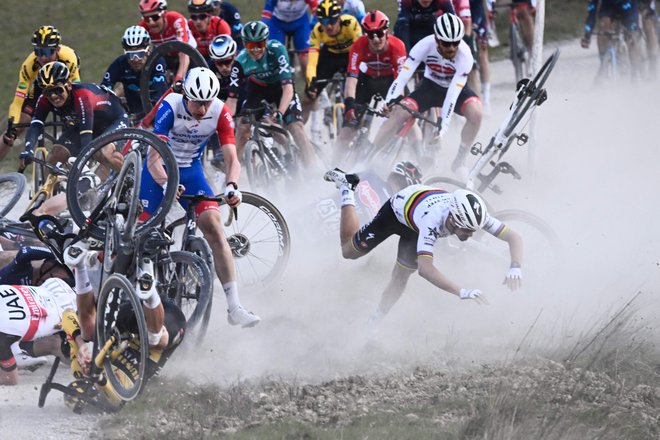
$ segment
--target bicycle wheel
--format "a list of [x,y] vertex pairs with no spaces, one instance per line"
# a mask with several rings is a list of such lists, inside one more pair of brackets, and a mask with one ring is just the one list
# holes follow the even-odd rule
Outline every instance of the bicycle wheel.
[[264,157],[263,152],[265,148],[261,142],[250,138],[245,144],[244,157],[244,161],[243,161],[251,188],[256,191],[263,191],[267,189],[271,180],[271,174],[270,167],[266,158]]
[[25,175],[15,172],[0,175],[0,217],[6,216],[13,208],[22,196],[26,186],[26,180]]
[[527,114],[532,106],[536,107],[544,102],[547,98],[547,94],[544,88],[543,88],[559,57],[559,50],[557,49],[546,61],[532,80],[523,85],[518,92],[516,100],[513,105],[511,118],[503,133],[504,137],[508,138],[524,117],[530,118],[531,112]]
[[156,269],[157,275],[157,288],[161,297],[176,304],[186,316],[188,339],[194,340],[196,344],[201,343],[207,330],[212,304],[213,278],[207,262],[202,257],[187,251],[174,251],[169,254],[169,258],[159,259]]
[[288,262],[290,251],[290,233],[286,222],[280,211],[268,200],[256,194],[249,192],[242,192],[242,204],[238,208],[238,220],[234,219],[228,226],[226,222],[233,215],[227,203],[221,205],[221,215],[225,223],[224,228],[235,262],[238,283],[242,289],[263,291],[282,276]]
[[[87,216],[101,205],[107,203],[111,197],[118,173],[114,171],[107,172],[108,168],[96,164],[96,159],[100,154],[101,150],[108,145],[113,144],[125,155],[130,151],[138,150],[144,163],[148,150],[153,149],[160,155],[168,175],[167,189],[160,204],[154,210],[150,218],[136,226],[134,232],[138,234],[150,227],[162,223],[175,199],[179,179],[177,162],[171,150],[164,141],[152,133],[145,130],[133,128],[127,128],[105,134],[93,140],[80,154],[74,163],[69,173],[67,189],[67,204],[72,218],[79,227],[86,227]],[[97,239],[103,239],[105,224],[100,221],[94,221],[88,226],[90,235]],[[84,188],[80,187],[81,177],[89,175],[91,169],[95,169],[97,178],[89,189],[89,178]],[[90,199],[90,192],[94,193],[94,197]],[[84,207],[81,201],[86,201]]]
[[516,84],[525,76],[526,70],[525,66],[526,61],[525,59],[527,51],[522,40],[519,27],[514,23],[512,23],[510,29],[509,41],[510,51],[510,57],[512,61],[514,69]]
[[124,162],[116,180],[113,196],[115,199],[114,213],[123,217],[121,223],[122,227],[120,232],[122,240],[125,242],[132,240],[134,236],[140,209],[139,198],[142,168],[142,159],[139,151],[132,150],[124,157]]
[[107,349],[103,361],[103,370],[114,389],[121,398],[126,401],[132,400],[139,394],[145,381],[146,366],[148,361],[148,340],[146,323],[141,303],[135,292],[134,288],[125,276],[116,273],[109,276],[103,284],[98,297],[96,322],[97,342],[99,351]]
[[156,66],[159,59],[163,56],[169,53],[176,52],[184,53],[190,57],[190,68],[195,67],[209,67],[203,56],[193,47],[186,43],[179,41],[169,41],[154,47],[147,59],[144,66],[141,71],[140,76],[140,96],[144,113],[148,113],[154,106],[151,99],[151,92],[149,86],[153,71]]

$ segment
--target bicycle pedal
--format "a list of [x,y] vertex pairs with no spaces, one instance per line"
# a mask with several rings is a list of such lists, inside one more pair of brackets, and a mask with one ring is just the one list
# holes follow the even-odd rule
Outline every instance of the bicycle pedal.
[[142,291],[142,294],[148,294],[152,287],[154,282],[154,276],[149,273],[145,273],[141,274],[137,281],[138,281],[139,290]]
[[523,133],[521,133],[521,134],[517,136],[517,140],[516,141],[518,146],[522,146],[526,144],[529,140],[529,136],[527,134]]
[[470,151],[471,154],[476,156],[482,153],[482,148],[481,150],[482,145],[480,142],[476,142],[475,144],[471,146]]

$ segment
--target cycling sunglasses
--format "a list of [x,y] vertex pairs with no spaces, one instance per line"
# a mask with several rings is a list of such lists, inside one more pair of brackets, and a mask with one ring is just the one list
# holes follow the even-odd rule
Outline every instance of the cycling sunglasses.
[[370,39],[374,39],[376,38],[381,39],[383,38],[385,34],[385,30],[380,29],[382,30],[371,31],[367,31],[365,32],[368,38]]
[[221,66],[228,66],[232,64],[234,60],[233,58],[229,58],[229,59],[218,60],[214,60],[214,64]]
[[148,22],[150,21],[152,22],[156,22],[162,17],[163,13],[161,11],[160,13],[151,15],[143,15],[143,19]]
[[321,18],[320,21],[321,25],[325,26],[332,25],[333,25],[339,21],[339,17],[335,17],[333,18]]
[[34,52],[37,57],[50,57],[55,53],[56,49],[57,48],[49,47],[34,47]]
[[129,51],[125,51],[125,53],[130,61],[137,60],[139,61],[145,57],[147,53],[147,49],[142,49],[144,50]]
[[54,95],[62,95],[66,91],[65,87],[60,85],[60,86],[51,87],[43,90],[42,92],[48,99],[48,97],[52,97]]
[[447,42],[439,40],[438,42],[441,46],[446,47],[458,47],[460,43],[460,41],[452,42]]
[[264,39],[263,41],[255,42],[250,42],[252,41],[245,42],[245,47],[249,50],[257,48],[265,48],[266,44],[266,42]]
[[204,20],[211,16],[208,14],[191,14],[190,16],[191,20],[195,21],[199,21]]

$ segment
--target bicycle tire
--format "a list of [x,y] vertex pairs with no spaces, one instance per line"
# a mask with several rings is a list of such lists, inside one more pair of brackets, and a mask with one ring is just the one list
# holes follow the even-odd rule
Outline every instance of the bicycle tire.
[[11,211],[22,196],[25,190],[27,183],[26,177],[22,174],[16,172],[13,172],[0,175],[0,217],[4,217]]
[[262,141],[253,139],[249,139],[246,143],[244,149],[244,161],[243,161],[251,188],[255,190],[266,190],[271,180],[271,174],[268,162],[263,153],[265,147]]
[[176,52],[181,52],[190,57],[190,68],[195,67],[204,67],[208,68],[208,64],[202,55],[193,47],[187,43],[180,41],[169,41],[154,47],[147,59],[144,66],[141,71],[140,78],[140,97],[142,104],[143,111],[146,115],[153,107],[151,100],[150,91],[149,87],[153,69],[154,69],[159,59],[167,53]]
[[[118,368],[111,359],[111,355],[106,355],[103,359],[103,369],[108,380],[122,400],[129,401],[135,398],[140,392],[146,380],[146,366],[149,352],[146,322],[141,302],[135,292],[134,288],[124,275],[116,273],[109,276],[104,282],[99,294],[97,305],[96,330],[98,348],[103,347],[112,336],[118,334],[127,337],[131,334],[129,343],[135,348],[136,341],[133,336],[137,337],[139,341],[137,351],[139,359],[135,358],[128,368]],[[133,324],[132,317],[127,317],[131,312],[135,320],[135,328],[118,329],[119,320],[132,328]],[[126,379],[130,373],[130,381]],[[137,335],[132,332],[137,331]],[[120,354],[119,350],[116,354]]]
[[514,104],[513,114],[503,133],[504,137],[508,138],[526,114],[531,107],[539,105],[543,102],[542,98],[545,93],[545,89],[543,88],[559,57],[559,50],[557,49],[545,62],[536,74],[533,79],[526,84],[522,88],[518,93],[516,102]]
[[[264,291],[281,278],[288,264],[291,245],[289,228],[283,215],[271,202],[259,195],[249,192],[242,192],[242,202],[238,209],[239,218],[228,225],[224,225],[225,233],[231,248],[235,263],[238,283],[243,290]],[[229,206],[224,202],[220,207],[223,220],[229,217]]]
[[[153,148],[161,157],[165,167],[168,171],[168,186],[160,204],[149,218],[136,226],[135,234],[140,234],[143,230],[162,223],[175,199],[179,180],[179,174],[177,162],[171,150],[163,140],[154,134],[145,130],[134,128],[125,128],[108,133],[94,139],[79,155],[69,172],[67,190],[67,203],[72,219],[81,228],[86,226],[87,215],[85,211],[86,207],[81,206],[79,194],[88,193],[90,190],[79,191],[77,183],[81,180],[81,176],[89,173],[90,165],[95,155],[109,143],[113,143],[117,146],[130,142],[130,150],[139,150],[144,162],[148,148]],[[89,234],[93,237],[100,240],[105,237],[105,224],[96,221],[89,225]],[[106,194],[116,181],[117,173],[110,173],[107,179],[98,183],[97,187],[102,194]]]
[[125,243],[133,239],[139,214],[139,198],[141,181],[142,163],[141,157],[138,151],[132,150],[127,153],[121,169],[118,175],[113,193],[117,202],[116,209],[119,213],[124,212],[126,216],[123,222],[123,227],[121,233],[121,238]]
[[513,64],[516,83],[518,83],[524,76],[524,53],[526,50],[524,47],[518,26],[513,23],[510,27],[509,39],[510,53],[510,58]]
[[[441,176],[436,176],[427,179],[424,183],[425,185],[432,186],[444,190],[448,192],[453,192],[459,189],[466,189],[466,185],[465,183],[452,178],[449,178]],[[474,190],[470,190],[480,196],[486,205],[488,212],[492,212],[492,206],[488,202],[483,196],[482,194]]]
[[174,251],[169,254],[169,259],[158,261],[156,269],[158,276],[157,288],[162,298],[173,303],[179,307],[186,317],[188,339],[193,339],[196,345],[201,343],[206,333],[209,323],[212,304],[213,280],[211,271],[206,261],[200,256],[188,251]]

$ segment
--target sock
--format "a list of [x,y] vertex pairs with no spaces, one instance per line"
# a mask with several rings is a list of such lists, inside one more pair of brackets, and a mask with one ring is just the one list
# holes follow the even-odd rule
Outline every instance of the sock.
[[237,281],[232,281],[223,284],[223,289],[225,293],[227,301],[228,309],[230,312],[241,306],[240,301],[238,296]]
[[482,94],[483,104],[485,105],[489,105],[490,101],[490,92],[491,84],[487,82],[483,82],[485,83],[482,83]]
[[75,286],[75,290],[76,294],[80,295],[89,293],[93,290],[88,273],[87,268],[84,264],[79,266],[75,267],[74,272]]
[[340,187],[341,197],[341,207],[349,205],[355,206],[355,196],[354,191],[352,191],[347,185],[343,185]]

